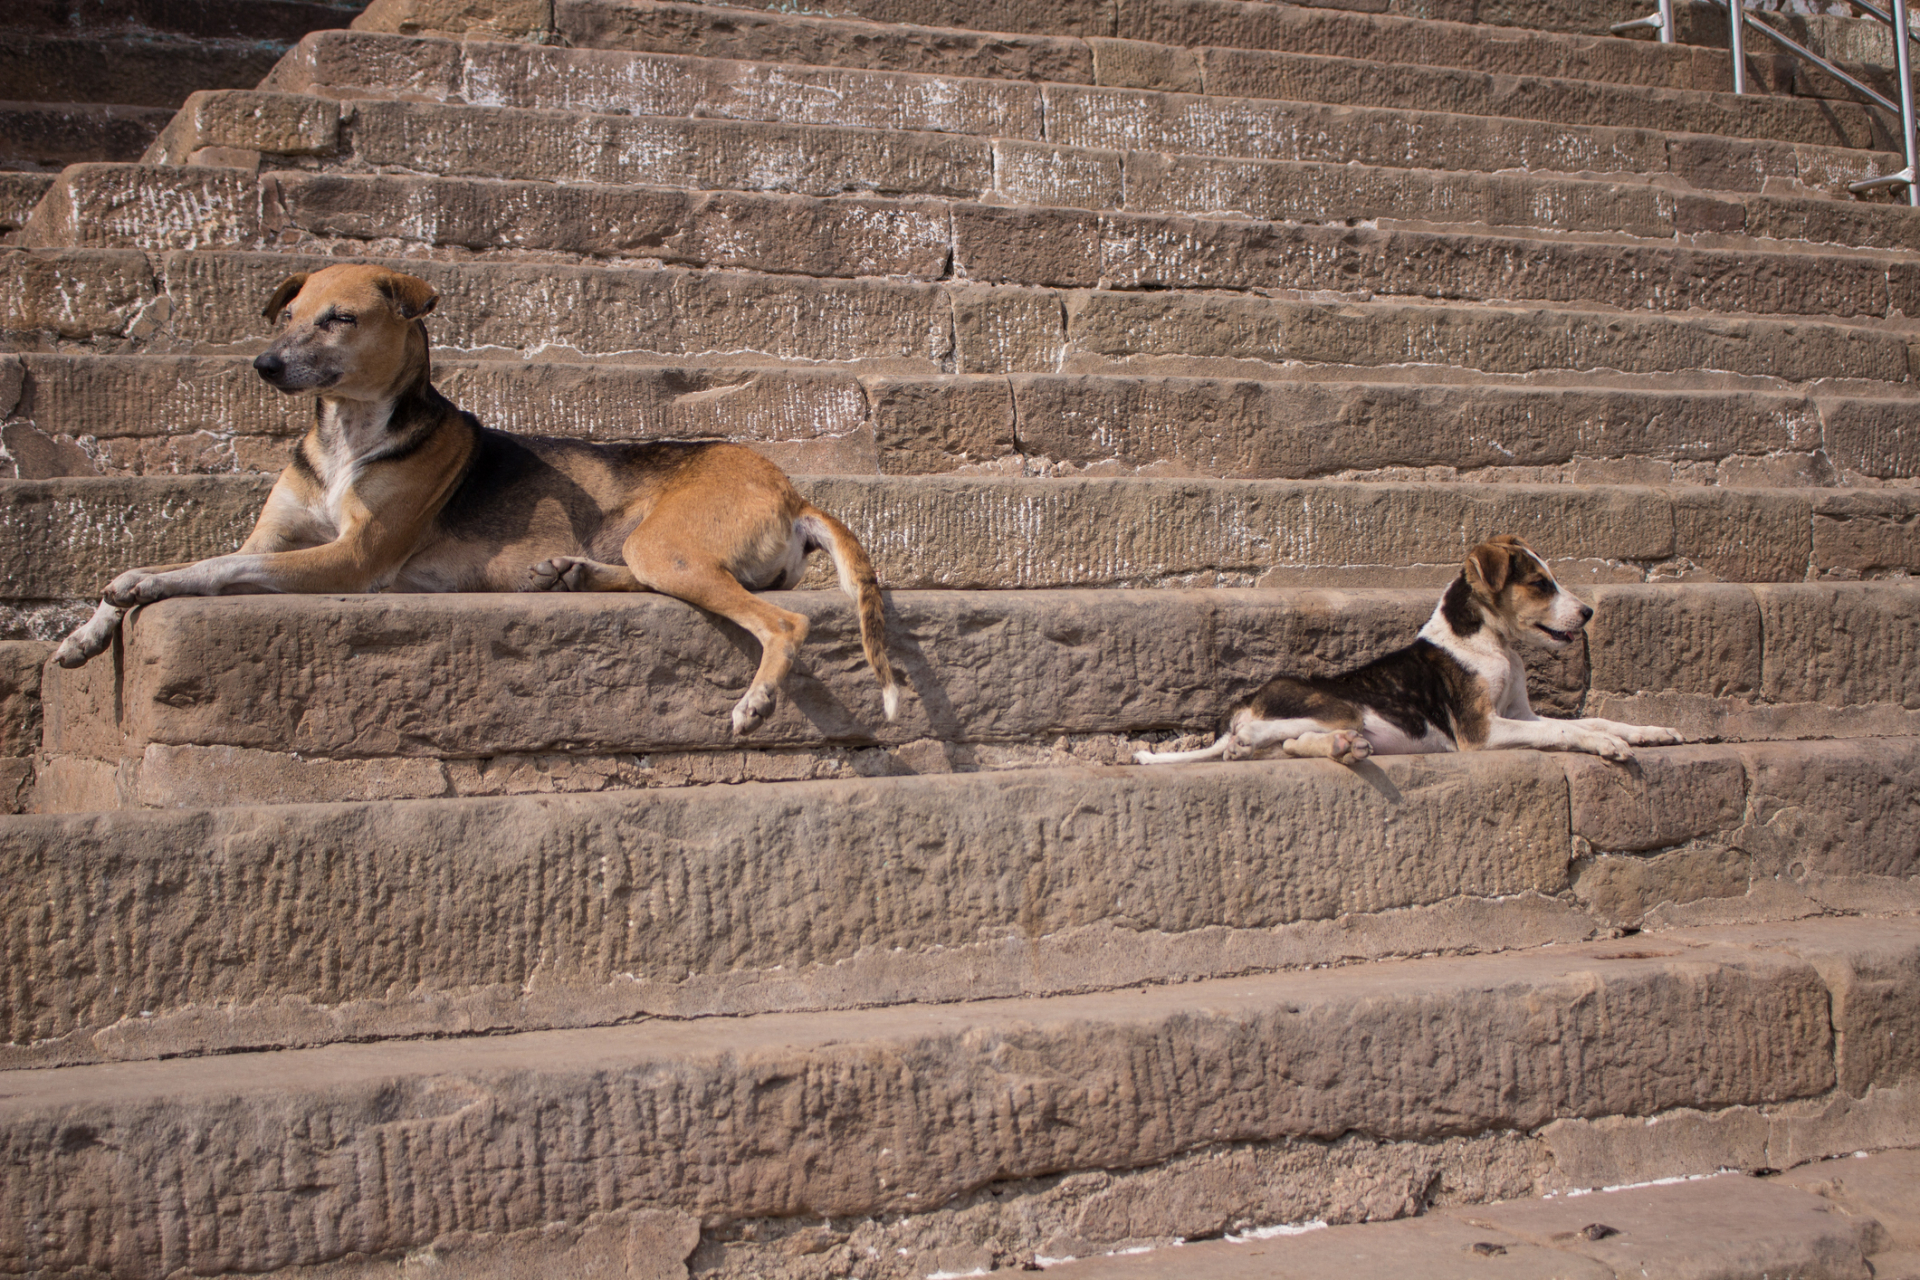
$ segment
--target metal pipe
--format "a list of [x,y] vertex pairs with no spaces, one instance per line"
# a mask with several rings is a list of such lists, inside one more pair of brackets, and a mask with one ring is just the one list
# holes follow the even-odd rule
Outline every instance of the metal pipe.
[[1674,43],[1675,37],[1672,0],[1658,0],[1657,12],[1641,18],[1613,24],[1609,27],[1610,32],[1619,33],[1642,27],[1656,29],[1660,43]]
[[1726,0],[1729,15],[1730,37],[1733,77],[1733,92],[1738,95],[1747,93],[1744,37],[1745,15],[1745,0]]
[[1894,20],[1893,40],[1896,54],[1896,72],[1899,81],[1902,136],[1906,169],[1908,203],[1920,208],[1920,184],[1916,184],[1916,129],[1915,108],[1910,59],[1910,32],[1906,0],[1892,0]]
[[1898,114],[1902,109],[1899,105],[1882,95],[1819,55],[1750,14],[1744,14],[1745,25],[1749,25],[1805,60],[1815,65],[1888,111]]

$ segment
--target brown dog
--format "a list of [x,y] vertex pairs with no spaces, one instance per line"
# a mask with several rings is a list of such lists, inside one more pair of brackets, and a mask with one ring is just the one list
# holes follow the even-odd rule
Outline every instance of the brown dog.
[[94,616],[66,638],[54,656],[64,667],[78,666],[108,647],[125,608],[179,595],[537,590],[658,591],[733,620],[760,641],[763,655],[751,685],[732,711],[733,732],[747,734],[765,721],[809,621],[751,593],[796,584],[811,550],[826,550],[858,611],[865,655],[881,682],[887,718],[896,715],[900,692],[885,649],[881,595],[870,560],[846,526],[803,501],[781,470],[747,448],[723,443],[593,444],[561,438],[521,437],[484,428],[433,388],[424,317],[437,301],[427,281],[374,266],[340,265],[286,279],[268,301],[264,314],[281,325],[280,335],[253,363],[260,375],[285,394],[316,393],[316,422],[273,487],[255,529],[237,552],[196,562],[132,569],[114,578]]

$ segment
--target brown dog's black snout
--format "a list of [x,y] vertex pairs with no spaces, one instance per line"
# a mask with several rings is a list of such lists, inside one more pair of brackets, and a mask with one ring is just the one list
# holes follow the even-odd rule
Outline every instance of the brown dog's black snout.
[[252,363],[257,372],[265,379],[271,382],[277,382],[285,372],[285,363],[279,355],[270,350],[258,356]]

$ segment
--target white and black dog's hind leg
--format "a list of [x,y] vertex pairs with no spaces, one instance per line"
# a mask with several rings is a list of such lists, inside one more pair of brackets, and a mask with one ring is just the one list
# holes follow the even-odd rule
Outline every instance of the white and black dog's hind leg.
[[1249,703],[1232,714],[1229,729],[1210,747],[1184,752],[1136,752],[1136,763],[1188,763],[1214,759],[1232,760],[1278,747],[1286,756],[1328,758],[1347,765],[1356,763],[1372,754],[1372,745],[1360,730],[1361,710],[1342,699],[1283,676],[1267,683]]

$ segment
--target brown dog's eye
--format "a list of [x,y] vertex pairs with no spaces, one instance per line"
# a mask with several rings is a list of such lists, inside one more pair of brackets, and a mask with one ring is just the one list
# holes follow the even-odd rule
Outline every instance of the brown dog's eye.
[[317,326],[323,328],[329,328],[339,325],[353,325],[357,323],[356,316],[347,313],[331,312],[317,321]]

